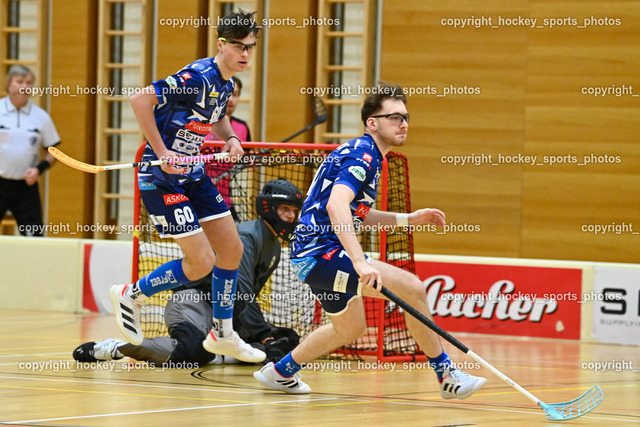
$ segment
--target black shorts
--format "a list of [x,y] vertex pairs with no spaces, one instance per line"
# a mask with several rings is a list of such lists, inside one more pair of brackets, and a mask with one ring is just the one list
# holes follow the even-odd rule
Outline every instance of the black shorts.
[[160,236],[178,238],[192,235],[201,231],[200,223],[226,216],[231,214],[222,197],[209,178],[206,177],[197,181],[174,187],[157,186],[148,184],[140,187],[141,197]]
[[[347,307],[349,301],[356,295],[361,295],[361,285],[358,274],[354,269],[353,264],[346,251],[340,247],[336,250],[330,251],[327,257],[323,256],[316,259],[316,264],[305,279],[305,283],[309,284],[311,290],[327,313],[333,315],[341,314]],[[366,257],[368,262],[372,261],[370,257]]]

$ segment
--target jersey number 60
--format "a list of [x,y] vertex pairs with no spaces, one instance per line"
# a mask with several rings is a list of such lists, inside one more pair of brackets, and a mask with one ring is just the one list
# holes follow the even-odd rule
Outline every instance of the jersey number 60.
[[194,220],[194,216],[192,211],[190,207],[186,206],[183,208],[177,208],[174,210],[174,214],[176,221],[179,225],[183,225],[187,223],[188,222],[193,222]]

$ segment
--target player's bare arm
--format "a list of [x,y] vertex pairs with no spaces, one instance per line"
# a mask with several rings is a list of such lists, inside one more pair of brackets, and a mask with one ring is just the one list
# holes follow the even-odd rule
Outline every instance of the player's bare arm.
[[428,208],[423,208],[408,214],[382,211],[375,209],[371,209],[363,223],[365,225],[400,225],[403,219],[399,219],[399,215],[407,215],[406,222],[404,225],[418,225],[430,223],[439,226],[444,226],[446,223],[446,217],[444,213],[438,209]]
[[[148,86],[141,92],[131,96],[130,101],[136,119],[145,137],[155,152],[159,159],[164,158],[175,157],[177,154],[171,151],[166,148],[156,124],[153,108],[159,103],[153,86]],[[171,174],[178,174],[182,173],[182,168],[170,164],[160,166],[164,172]]]
[[222,140],[226,141],[226,143],[222,150],[224,152],[228,152],[233,162],[243,155],[244,151],[241,146],[241,142],[233,130],[227,115],[212,125],[212,132]]
[[356,271],[360,277],[360,281],[363,285],[379,289],[382,285],[382,278],[380,272],[369,264],[366,260],[364,253],[357,238],[350,208],[350,203],[354,199],[355,195],[352,189],[346,185],[340,184],[336,184],[333,188],[327,204],[327,211],[332,224],[333,229],[350,258]]

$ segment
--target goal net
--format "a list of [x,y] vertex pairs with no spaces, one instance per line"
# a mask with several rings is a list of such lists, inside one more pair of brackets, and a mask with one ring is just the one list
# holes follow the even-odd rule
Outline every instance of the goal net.
[[[336,145],[321,144],[260,143],[244,143],[245,156],[235,164],[224,163],[207,165],[210,175],[233,212],[235,221],[243,222],[256,219],[255,198],[266,181],[279,178],[288,179],[305,194],[318,167]],[[292,328],[304,339],[310,332],[329,321],[307,285],[301,282],[292,269],[287,242],[282,242],[282,251],[280,263],[258,298],[266,320],[274,325]],[[364,356],[375,356],[382,361],[401,361],[414,359],[419,349],[408,333],[401,309],[391,302],[370,298],[364,298],[368,329],[366,334],[355,342],[336,351],[334,357],[358,358]],[[134,280],[142,277],[169,260],[184,257],[175,241],[159,237],[141,200],[136,185],[136,233],[134,237],[134,258],[133,262]],[[358,235],[364,251],[371,257],[380,259],[411,272],[415,271],[412,234],[403,231],[392,234],[382,230],[368,229]],[[380,178],[376,208],[396,212],[410,212],[409,184],[407,160],[402,154],[389,153],[386,157]],[[164,320],[164,306],[170,297],[165,293],[155,295],[146,302],[142,309],[142,327],[145,338],[168,335]],[[221,143],[206,142],[203,151],[220,149]]]

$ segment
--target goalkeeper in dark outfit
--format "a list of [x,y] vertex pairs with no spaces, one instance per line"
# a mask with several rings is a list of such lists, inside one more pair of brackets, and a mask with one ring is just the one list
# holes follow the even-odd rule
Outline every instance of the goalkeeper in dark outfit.
[[[293,329],[276,327],[266,321],[258,303],[258,295],[279,263],[281,251],[280,237],[287,242],[294,231],[297,215],[302,203],[302,194],[292,183],[283,179],[268,181],[255,201],[259,219],[238,224],[238,230],[244,249],[239,270],[238,284],[233,319],[234,328],[244,341],[264,350],[267,356],[265,362],[278,361],[298,344],[300,338]],[[116,360],[126,356],[151,363],[157,366],[194,368],[195,363],[199,366],[212,363],[230,362],[229,357],[221,358],[204,350],[202,343],[212,326],[211,291],[211,275],[198,281],[175,289],[165,308],[165,320],[170,336],[157,337],[143,340],[142,344],[136,345],[112,338],[96,342],[92,341],[83,344],[73,351],[74,360],[85,362]]]

